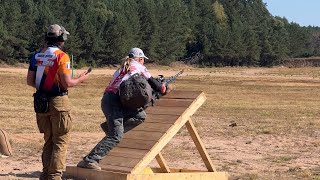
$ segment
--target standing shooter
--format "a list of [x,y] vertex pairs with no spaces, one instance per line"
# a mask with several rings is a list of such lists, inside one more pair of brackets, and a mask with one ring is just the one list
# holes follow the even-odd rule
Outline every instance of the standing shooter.
[[72,79],[70,67],[70,58],[62,49],[69,33],[64,27],[56,24],[49,26],[48,31],[46,34],[46,47],[34,55],[31,60],[27,76],[27,84],[37,89],[35,94],[34,92],[34,108],[36,115],[37,124],[40,132],[44,134],[44,142],[42,157],[43,171],[39,179],[42,180],[61,180],[63,170],[65,169],[67,148],[69,140],[68,139],[69,133],[72,126],[72,120],[70,112],[71,108],[71,104],[68,97],[68,88],[76,85],[86,80],[88,76],[88,73],[84,72],[78,78]]

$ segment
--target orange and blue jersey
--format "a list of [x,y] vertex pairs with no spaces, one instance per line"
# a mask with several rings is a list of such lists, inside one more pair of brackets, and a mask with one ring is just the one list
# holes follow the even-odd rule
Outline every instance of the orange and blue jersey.
[[68,55],[57,47],[47,47],[38,52],[34,54],[30,62],[29,71],[36,71],[36,77],[35,82],[37,90],[38,90],[53,94],[58,94],[67,91],[67,87],[62,86],[60,78],[60,74],[64,74],[66,75],[71,74],[70,59]]

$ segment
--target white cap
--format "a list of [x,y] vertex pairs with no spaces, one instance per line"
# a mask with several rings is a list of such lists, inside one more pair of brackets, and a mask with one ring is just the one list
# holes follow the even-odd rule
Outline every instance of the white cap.
[[129,58],[130,56],[133,57],[142,57],[146,59],[150,59],[149,58],[145,56],[143,51],[139,48],[133,48],[129,51],[128,55],[129,53]]

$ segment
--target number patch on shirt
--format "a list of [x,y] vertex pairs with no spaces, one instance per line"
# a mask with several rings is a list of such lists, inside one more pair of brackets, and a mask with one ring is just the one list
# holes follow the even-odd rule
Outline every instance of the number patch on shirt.
[[36,66],[47,66],[52,67],[54,64],[54,60],[56,57],[56,55],[55,54],[39,53],[38,54],[37,53],[35,57],[36,61]]

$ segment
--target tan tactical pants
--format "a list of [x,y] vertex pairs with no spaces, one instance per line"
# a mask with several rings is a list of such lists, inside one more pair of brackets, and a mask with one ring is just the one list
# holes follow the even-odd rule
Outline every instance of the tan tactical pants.
[[46,113],[37,113],[36,115],[37,123],[40,133],[44,133],[44,139],[45,143],[43,147],[42,160],[43,167],[43,171],[40,179],[49,179],[60,180],[62,176],[62,171],[66,170],[65,169],[66,163],[66,157],[68,142],[69,142],[68,138],[70,130],[72,126],[72,120],[70,114],[71,106],[68,96],[55,96],[57,97],[52,97],[49,103],[49,111]]

